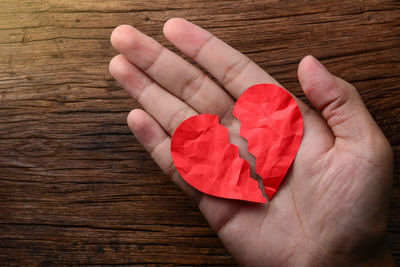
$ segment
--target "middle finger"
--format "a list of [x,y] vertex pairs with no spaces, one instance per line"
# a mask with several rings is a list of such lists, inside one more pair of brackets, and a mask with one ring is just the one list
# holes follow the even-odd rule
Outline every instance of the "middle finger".
[[116,28],[113,33],[111,39],[113,46],[129,60],[133,64],[145,73],[164,88],[185,102],[198,112],[203,113],[214,114],[220,117],[221,124],[230,124],[233,117],[231,113],[234,101],[226,91],[221,88],[206,75],[201,71],[182,58],[166,48],[153,39],[130,26],[123,25]]
[[109,71],[113,76],[131,96],[135,98],[142,106],[163,128],[171,136],[175,130],[182,121],[192,116],[198,115],[198,113],[189,106],[162,88],[141,71],[132,64],[122,55],[118,55],[111,60],[109,67]]

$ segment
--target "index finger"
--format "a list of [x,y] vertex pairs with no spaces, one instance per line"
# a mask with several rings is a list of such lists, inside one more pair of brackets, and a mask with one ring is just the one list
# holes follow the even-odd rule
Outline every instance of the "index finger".
[[226,89],[234,98],[238,98],[246,89],[255,84],[266,83],[271,83],[282,87],[277,81],[261,68],[247,57],[210,33],[202,28],[183,19],[175,18],[167,21],[164,27],[164,35],[170,41],[179,49],[197,62],[202,66],[218,80],[223,84]]

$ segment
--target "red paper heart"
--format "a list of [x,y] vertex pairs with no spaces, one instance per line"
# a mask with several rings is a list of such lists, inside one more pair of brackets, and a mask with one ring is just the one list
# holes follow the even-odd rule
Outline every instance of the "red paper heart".
[[[209,113],[192,117],[182,122],[174,132],[171,142],[171,156],[176,168],[184,180],[203,193],[219,197],[265,203],[265,199],[258,187],[257,181],[250,177],[249,164],[239,156],[238,148],[229,143],[227,129],[218,123],[218,117]],[[292,162],[300,145],[303,131],[303,123],[300,111],[294,98],[285,90],[273,84],[258,84],[247,89],[238,99],[233,110],[233,115],[241,122],[240,135],[248,141],[248,150],[256,159],[256,172],[262,179],[265,191],[269,199],[274,195]]]

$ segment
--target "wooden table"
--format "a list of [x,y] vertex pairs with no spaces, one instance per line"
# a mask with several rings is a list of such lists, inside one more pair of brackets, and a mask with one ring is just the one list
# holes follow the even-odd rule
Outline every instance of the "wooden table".
[[357,87],[371,112],[391,143],[395,154],[395,171],[392,203],[387,235],[387,242],[397,261],[400,261],[400,71],[400,2],[383,0],[359,1],[152,1],[113,1],[1,0],[0,5],[0,265],[36,266],[73,265],[209,265],[222,266],[235,264],[194,204],[162,173],[142,147],[132,136],[126,124],[126,117],[129,111],[138,106],[118,85],[108,72],[108,62],[116,53],[110,45],[109,38],[112,29],[120,24],[131,24],[171,48],[162,35],[162,25],[170,17],[183,17],[201,25],[245,54],[274,76],[288,89],[305,101],[296,76],[297,65],[303,56],[311,54],[322,60],[333,73],[349,81]]

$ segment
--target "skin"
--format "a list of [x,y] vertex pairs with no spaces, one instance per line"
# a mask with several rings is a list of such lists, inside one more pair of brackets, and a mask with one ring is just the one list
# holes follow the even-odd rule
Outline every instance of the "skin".
[[157,164],[186,193],[197,202],[201,211],[233,257],[243,266],[358,266],[395,266],[392,257],[384,243],[393,174],[392,151],[390,145],[364,105],[356,89],[348,83],[330,73],[313,56],[306,56],[299,64],[298,77],[303,90],[315,110],[297,99],[304,120],[304,132],[301,145],[294,161],[281,186],[271,201],[266,205],[259,205],[246,202],[212,197],[201,193],[188,185],[178,174],[172,162],[170,152],[170,138],[177,126],[184,120],[194,115],[208,113],[219,115],[221,124],[227,126],[232,140],[244,154],[247,149],[238,134],[239,124],[231,113],[233,105],[242,92],[252,85],[260,83],[273,83],[283,87],[267,73],[248,58],[205,30],[185,20],[175,18],[167,21],[164,26],[164,36],[181,51],[200,65],[218,80],[225,88],[220,87],[201,71],[190,63],[131,26],[121,25],[114,30],[111,37],[112,46],[121,53],[111,60],[109,68],[110,72],[126,91],[140,103],[144,110],[138,109],[131,111],[128,117],[128,124],[137,139],[149,152]]

